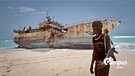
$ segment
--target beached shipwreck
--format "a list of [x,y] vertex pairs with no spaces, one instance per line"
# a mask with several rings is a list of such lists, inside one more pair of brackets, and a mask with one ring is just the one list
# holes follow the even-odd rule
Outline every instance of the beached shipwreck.
[[[58,23],[59,22],[53,22],[55,21],[51,20],[50,16],[46,16],[47,19],[41,23],[39,23],[39,27],[36,29],[32,29],[32,27],[30,27],[27,29],[26,30],[25,26],[23,30],[13,30],[13,38],[14,42],[20,46],[20,47],[29,48],[70,48],[83,49],[87,49],[92,48],[92,36],[93,38],[92,31],[92,22],[82,23],[71,26],[67,26],[65,27]],[[110,33],[111,30],[120,25],[121,22],[117,20],[104,20],[102,21],[103,25],[103,32],[106,28]]]

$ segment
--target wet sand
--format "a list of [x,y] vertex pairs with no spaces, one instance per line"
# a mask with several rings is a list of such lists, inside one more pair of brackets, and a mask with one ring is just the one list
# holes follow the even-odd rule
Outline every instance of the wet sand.
[[[0,76],[94,76],[94,74],[91,74],[89,71],[89,67],[91,59],[92,51],[92,50],[76,50],[69,49],[69,51],[61,51],[63,52],[56,51],[54,50],[58,50],[58,49],[51,49],[47,48],[49,49],[29,49],[21,51],[16,51],[0,52]],[[135,64],[134,66],[135,60],[135,54],[132,54],[120,52],[118,53],[120,54],[116,55],[118,61],[114,63],[111,64],[110,75],[108,76],[134,76]],[[56,52],[54,52],[50,51],[53,50]],[[62,50],[63,49],[59,49],[60,50]]]

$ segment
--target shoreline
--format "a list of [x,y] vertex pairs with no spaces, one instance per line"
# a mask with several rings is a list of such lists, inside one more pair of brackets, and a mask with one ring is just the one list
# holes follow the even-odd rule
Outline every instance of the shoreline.
[[[61,52],[58,51],[62,49],[52,49],[46,48],[48,49],[28,49],[21,51],[14,51],[4,52],[0,52],[0,76],[38,76],[95,76],[89,72],[89,67],[91,60],[92,53],[92,49],[88,50],[80,49],[82,50],[67,49],[66,51],[66,49]],[[135,60],[132,59],[135,57],[135,55],[133,54],[119,52],[119,54],[115,54],[116,57],[118,61],[120,61],[122,62],[118,64],[120,65],[116,64],[111,65],[110,71],[110,75],[108,76],[128,76],[128,75],[132,76],[134,75],[135,65],[134,66]],[[55,51],[51,52],[49,51],[53,50]],[[125,64],[125,60],[126,62],[128,64]]]
[[[71,51],[84,50],[93,50],[91,49],[77,49],[63,48],[38,48],[30,49],[22,48],[14,47],[10,47],[8,48],[0,49],[0,53],[3,52],[17,51],[21,51],[30,50],[40,52],[47,52],[52,51],[56,52],[57,50],[57,52],[69,51],[73,50]],[[120,52],[132,54],[135,54],[135,51],[133,50],[130,51],[129,49],[126,49],[123,51],[123,49],[118,49],[116,48],[117,51]],[[127,50],[129,51],[125,51],[126,50]],[[60,51],[58,51],[58,50],[59,50]],[[62,50],[63,51],[61,51],[61,50]]]

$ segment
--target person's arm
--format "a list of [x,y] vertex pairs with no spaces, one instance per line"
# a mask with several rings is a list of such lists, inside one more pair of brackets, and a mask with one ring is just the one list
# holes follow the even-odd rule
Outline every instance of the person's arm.
[[93,69],[94,59],[94,46],[93,39],[95,38],[92,38],[93,48],[92,59],[90,67],[90,71],[92,75],[94,73]]
[[[111,47],[110,43],[110,39],[109,35],[106,35],[104,36],[106,41],[105,40],[106,44],[106,49],[107,47],[106,51],[107,51],[106,54],[106,58],[109,58],[110,56],[110,48],[111,50],[110,46]],[[100,62],[99,66],[98,64],[98,69],[103,69],[106,65],[105,66],[104,62]],[[108,49],[109,50],[107,50],[107,49]]]
[[92,54],[92,59],[90,67],[90,71],[92,75],[94,73],[93,69],[94,59]]
[[110,39],[109,35],[105,35],[106,41],[106,46],[108,50],[107,51],[106,59],[107,58],[111,57],[110,56],[111,47],[110,43]]

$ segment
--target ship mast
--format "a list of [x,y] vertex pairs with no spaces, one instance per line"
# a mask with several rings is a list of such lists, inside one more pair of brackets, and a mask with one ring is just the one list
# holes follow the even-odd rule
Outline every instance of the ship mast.
[[46,19],[48,20],[46,20],[48,24],[51,22],[51,19],[49,15],[48,16],[48,12],[47,10]]

